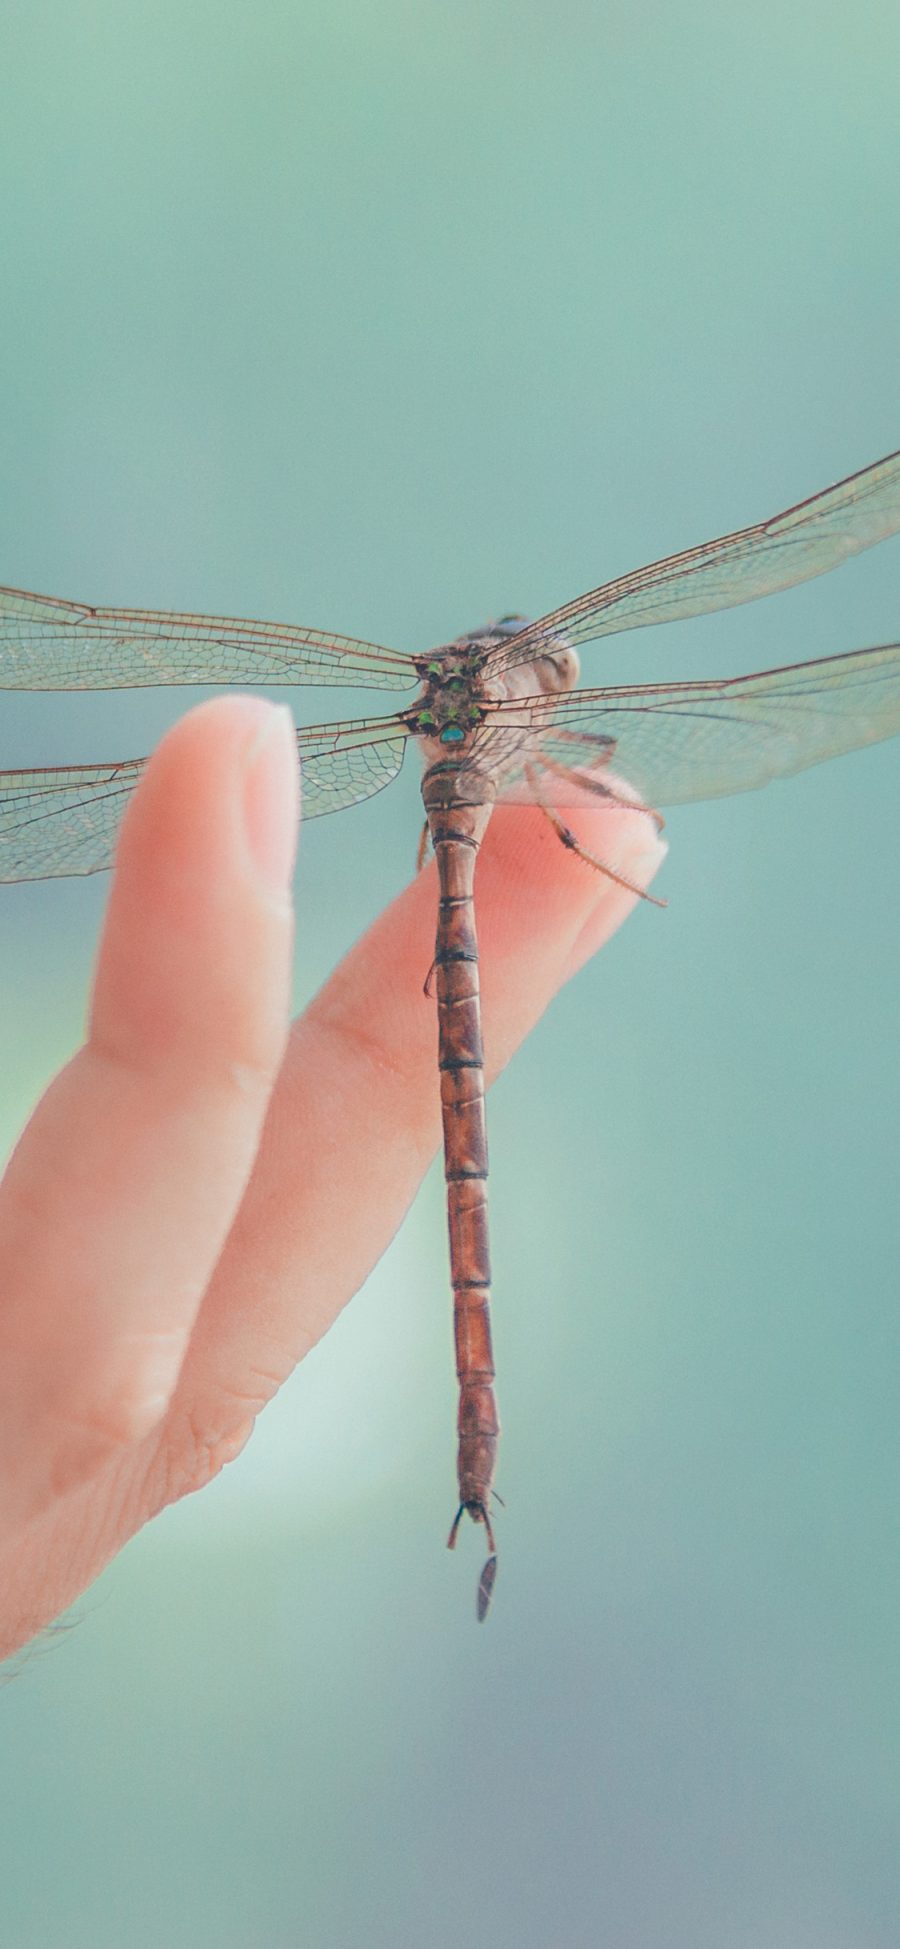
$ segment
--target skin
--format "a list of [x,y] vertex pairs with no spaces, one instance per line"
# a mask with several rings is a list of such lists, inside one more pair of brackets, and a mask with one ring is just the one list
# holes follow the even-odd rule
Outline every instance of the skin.
[[[0,1657],[19,1649],[80,1594],[133,1533],[169,1502],[202,1487],[245,1446],[256,1416],[361,1285],[402,1221],[440,1141],[434,1008],[421,995],[433,951],[436,893],[433,863],[411,882],[348,955],[293,1027],[288,1016],[294,929],[290,890],[297,819],[296,758],[287,714],[258,699],[231,697],[201,705],[167,734],[147,769],[125,819],[99,952],[86,1042],[37,1104],[0,1187]],[[477,872],[482,989],[489,1081],[503,1067],[556,992],[614,932],[637,900],[563,848],[539,810],[508,807],[491,820]],[[566,815],[580,842],[646,887],[666,852],[646,814],[593,808]]]

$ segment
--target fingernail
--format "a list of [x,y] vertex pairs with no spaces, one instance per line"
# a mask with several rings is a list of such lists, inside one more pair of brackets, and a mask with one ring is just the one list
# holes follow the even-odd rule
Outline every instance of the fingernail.
[[295,727],[288,707],[265,704],[265,715],[245,751],[243,765],[243,798],[245,825],[251,857],[261,878],[271,891],[283,892],[289,884],[296,852],[299,771]]

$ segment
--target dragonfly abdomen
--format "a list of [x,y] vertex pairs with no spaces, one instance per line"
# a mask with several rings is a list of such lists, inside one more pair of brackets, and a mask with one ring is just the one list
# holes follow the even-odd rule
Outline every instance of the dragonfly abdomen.
[[478,1616],[486,1616],[495,1572],[494,1542],[489,1510],[500,1429],[495,1391],[490,1318],[491,1283],[487,1193],[488,1163],[477,939],[474,906],[474,879],[478,847],[492,809],[493,788],[485,779],[483,802],[475,803],[474,779],[450,764],[437,764],[424,775],[422,791],[436,859],[440,891],[434,969],[438,1015],[440,1080],[457,1375],[459,1384],[458,1457],[459,1508],[449,1539],[452,1548],[463,1512],[486,1526],[491,1553],[479,1583]]

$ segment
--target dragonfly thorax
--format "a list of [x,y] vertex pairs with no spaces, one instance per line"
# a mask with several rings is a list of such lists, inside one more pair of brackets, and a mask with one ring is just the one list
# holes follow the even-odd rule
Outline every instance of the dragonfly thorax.
[[409,721],[415,734],[449,747],[460,744],[483,720],[486,694],[481,674],[491,641],[473,637],[463,639],[438,650],[419,660],[417,666],[423,685],[422,693],[409,714]]
[[548,649],[495,674],[492,670],[492,653],[528,627],[526,617],[510,616],[468,634],[416,661],[424,689],[407,718],[415,735],[446,747],[460,746],[483,721],[489,703],[521,696],[568,691],[576,684],[580,667],[577,652],[561,638],[548,637]]

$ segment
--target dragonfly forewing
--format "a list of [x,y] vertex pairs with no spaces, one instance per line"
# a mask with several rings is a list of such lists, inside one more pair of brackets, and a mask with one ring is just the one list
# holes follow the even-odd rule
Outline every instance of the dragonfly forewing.
[[785,589],[833,569],[856,554],[900,531],[900,455],[899,451],[765,521],[663,559],[607,583],[538,619],[493,653],[488,667],[496,672],[535,658],[548,638],[561,635],[578,644],[629,629],[694,617],[736,606]]
[[177,613],[92,607],[3,587],[0,591],[0,689],[49,690],[124,688],[160,685],[303,684],[408,689],[418,682],[414,661],[396,650],[314,629]]

